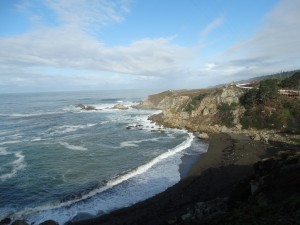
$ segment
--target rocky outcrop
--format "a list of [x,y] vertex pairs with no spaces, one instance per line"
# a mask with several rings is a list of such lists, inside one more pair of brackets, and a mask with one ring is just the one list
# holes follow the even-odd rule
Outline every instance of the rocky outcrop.
[[[154,95],[150,96],[144,103],[140,105],[141,107],[146,106],[146,108],[150,107],[164,110],[161,114],[151,117],[152,120],[166,126],[172,127],[185,128],[194,131],[206,132],[210,133],[227,131],[227,128],[219,124],[219,106],[222,104],[227,104],[229,105],[234,104],[238,105],[240,95],[242,95],[243,91],[234,87],[226,87],[221,89],[212,89],[193,91],[189,92],[185,91],[180,92],[180,91],[167,92],[161,93],[156,96]],[[238,130],[242,129],[239,123],[240,116],[244,111],[243,107],[237,107],[232,110],[234,129]],[[193,110],[188,110],[189,104],[195,104]],[[198,101],[196,97],[200,95],[205,96]]]
[[128,107],[121,103],[119,103],[115,105],[114,104],[113,109],[125,110],[129,108]]
[[87,111],[92,110],[97,110],[97,108],[93,106],[87,105],[79,104],[74,107],[79,108],[82,110],[89,110]]

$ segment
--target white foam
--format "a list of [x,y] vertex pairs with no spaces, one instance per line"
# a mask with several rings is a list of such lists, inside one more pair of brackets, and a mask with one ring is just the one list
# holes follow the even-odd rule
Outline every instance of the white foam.
[[8,155],[9,154],[6,150],[6,148],[2,147],[0,147],[0,156],[3,155]]
[[179,152],[187,148],[191,145],[192,142],[194,137],[193,134],[189,133],[189,138],[185,141],[177,146],[173,149],[166,152],[160,155],[149,162],[148,163],[141,166],[131,172],[116,179],[114,179],[108,182],[107,185],[109,188],[118,184],[135,176],[145,172],[159,162],[169,157],[174,155]]
[[122,142],[120,145],[121,148],[128,147],[137,147],[140,145],[135,144],[135,141],[124,141],[126,142]]
[[32,113],[19,113],[7,114],[7,116],[14,117],[32,117],[46,115],[51,115],[63,113],[58,111],[54,111],[52,112],[48,112]]
[[26,166],[25,159],[24,161],[25,157],[21,152],[11,152],[11,153],[6,151],[6,149],[3,151],[3,147],[2,149],[3,153],[5,154],[3,155],[14,154],[15,158],[17,159],[15,160],[11,163],[10,163],[13,167],[12,171],[9,173],[4,174],[0,176],[0,180],[4,181],[10,178],[11,178],[17,174],[17,172],[25,168]]
[[140,145],[137,145],[143,142],[156,142],[161,140],[162,139],[169,139],[169,137],[159,137],[157,138],[153,138],[145,139],[134,141],[126,141],[122,142],[121,141],[120,148],[129,147],[137,147]]
[[96,125],[98,124],[96,123],[92,124],[80,125],[66,125],[54,127],[49,129],[48,132],[49,132],[53,135],[58,134],[63,134],[67,133],[74,132],[80,129],[84,129],[95,126]]
[[194,137],[192,133],[187,134],[189,135],[188,139],[184,141],[184,142],[178,145],[174,148],[160,155],[149,162],[124,175],[111,180],[104,187],[92,191],[88,194],[84,196],[79,200],[75,200],[68,203],[70,204],[83,200],[92,196],[98,193],[100,193],[111,188],[116,185],[122,183],[122,182],[145,172],[156,164],[165,159],[169,157],[174,155],[179,152],[182,151],[190,146],[192,142]]
[[1,142],[0,145],[13,144],[19,143],[23,141],[16,140],[14,141],[9,141]]
[[81,146],[76,145],[72,145],[66,142],[60,142],[58,143],[64,146],[64,147],[70,150],[81,151],[87,151],[88,149],[88,148]]

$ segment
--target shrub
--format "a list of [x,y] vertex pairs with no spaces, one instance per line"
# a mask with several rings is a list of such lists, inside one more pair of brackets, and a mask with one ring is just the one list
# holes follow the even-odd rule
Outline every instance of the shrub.
[[257,102],[257,97],[258,89],[254,88],[252,89],[251,89],[244,94],[240,97],[240,103],[247,109],[251,108],[255,106]]
[[231,127],[235,124],[233,124],[234,117],[232,113],[232,109],[233,111],[238,105],[238,103],[230,103],[232,104],[224,103],[220,103],[222,104],[218,105],[218,118],[220,119],[220,123],[228,127]]
[[200,94],[192,98],[192,99],[187,105],[185,108],[185,112],[186,111],[190,112],[194,110],[199,103],[207,96],[207,93],[203,93],[201,94]]
[[271,101],[275,99],[279,96],[278,81],[274,79],[267,79],[269,80],[264,80],[260,82],[259,90],[257,94],[257,100],[261,103],[265,105],[266,105],[266,103]]

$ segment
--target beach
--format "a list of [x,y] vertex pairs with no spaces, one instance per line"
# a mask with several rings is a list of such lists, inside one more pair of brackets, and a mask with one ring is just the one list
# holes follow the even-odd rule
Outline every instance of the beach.
[[190,168],[186,176],[176,184],[165,191],[151,198],[126,208],[120,209],[109,214],[97,218],[76,222],[68,224],[84,225],[95,224],[125,224],[129,225],[140,224],[171,224],[176,222],[178,216],[185,215],[188,209],[194,207],[195,203],[210,201],[216,199],[226,199],[230,194],[236,185],[253,172],[253,164],[267,155],[267,151],[268,145],[251,139],[247,136],[234,134],[211,134],[208,141],[209,144],[208,151],[196,160]]

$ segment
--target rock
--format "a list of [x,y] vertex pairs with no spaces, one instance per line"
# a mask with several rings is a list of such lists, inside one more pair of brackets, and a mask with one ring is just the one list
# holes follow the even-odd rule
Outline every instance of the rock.
[[270,203],[269,202],[266,196],[263,192],[260,192],[256,197],[255,199],[259,207],[260,206],[266,206]]
[[88,105],[86,106],[82,104],[77,104],[79,105],[74,106],[81,109],[82,110],[97,110],[96,107]]
[[198,138],[203,139],[208,139],[209,137],[207,133],[200,133],[198,136]]
[[192,217],[191,213],[189,212],[181,216],[181,218],[183,221],[188,220]]
[[222,126],[221,128],[221,132],[224,133],[228,133],[229,131],[229,130],[226,126]]
[[128,109],[128,107],[121,103],[119,103],[115,105],[114,104],[113,109],[117,109],[124,110]]
[[14,221],[11,225],[29,225],[26,221],[22,220],[18,220]]
[[208,108],[204,108],[202,112],[203,117],[204,116],[209,114],[209,109]]
[[85,106],[85,110],[97,110],[96,107],[88,105],[89,106]]
[[240,124],[238,124],[235,126],[238,130],[242,130],[242,125]]
[[171,224],[176,224],[177,220],[176,218],[177,217],[173,218],[167,221],[168,224],[173,225]]
[[85,105],[81,104],[79,104],[74,107],[81,108],[83,111],[85,109]]
[[258,189],[259,185],[257,181],[253,180],[251,180],[250,183],[251,190],[251,194],[254,194]]
[[0,221],[0,225],[4,225],[9,224],[11,223],[11,219],[9,218],[4,218],[4,219]]
[[39,224],[40,225],[59,225],[56,221],[50,220],[46,220],[48,221],[45,221]]
[[260,134],[255,134],[255,137],[254,135],[253,140],[258,141],[262,140],[260,139],[262,138],[258,135]]

